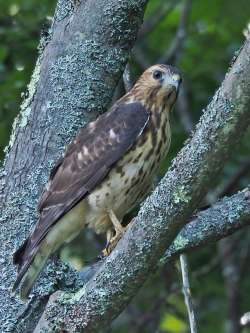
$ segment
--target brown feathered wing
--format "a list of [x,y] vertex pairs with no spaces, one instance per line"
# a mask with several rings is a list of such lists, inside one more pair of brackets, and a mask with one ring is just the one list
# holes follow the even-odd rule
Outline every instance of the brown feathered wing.
[[59,160],[51,172],[48,185],[40,200],[38,208],[40,215],[39,220],[34,230],[29,237],[14,255],[14,263],[18,265],[19,274],[15,283],[14,290],[18,286],[22,278],[32,262],[41,242],[54,224],[66,213],[81,200],[89,194],[106,176],[112,167],[135,142],[142,132],[147,124],[149,118],[149,114],[145,108],[139,102],[126,104],[117,104],[108,112],[102,115],[94,122],[81,129],[74,141],[69,145],[64,157]]

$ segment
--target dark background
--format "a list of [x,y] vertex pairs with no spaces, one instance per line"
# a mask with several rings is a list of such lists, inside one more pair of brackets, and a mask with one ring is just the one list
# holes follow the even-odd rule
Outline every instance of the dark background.
[[[177,153],[188,136],[188,132],[197,121],[223,79],[232,59],[237,53],[244,40],[243,31],[250,20],[250,0],[227,0],[165,1],[150,0],[145,19],[145,23],[140,33],[130,61],[133,80],[142,72],[144,68],[159,61],[174,64],[182,70],[184,81],[178,104],[172,118],[172,146],[167,159],[162,166],[161,172],[164,173],[171,160]],[[227,332],[233,333],[250,332],[250,328],[245,327],[229,330],[235,313],[237,323],[245,313],[250,311],[250,260],[249,229],[244,229],[225,241],[207,247],[188,255],[190,264],[192,293],[197,314],[200,333]],[[30,0],[8,1],[0,0],[0,160],[4,158],[3,151],[8,142],[13,122],[23,98],[37,57],[37,48],[41,33],[45,33],[50,25],[56,1],[44,0],[40,1]],[[162,332],[179,333],[190,332],[182,292],[181,276],[178,262],[171,267],[166,267],[152,276],[132,303],[113,325],[113,332]],[[233,157],[225,166],[223,176],[215,180],[213,190],[207,199],[211,200],[222,192],[229,194],[243,188],[249,183],[250,171],[249,143],[250,131],[239,146],[234,148]],[[101,247],[101,240],[88,232],[86,237],[80,237],[69,247],[63,249],[61,255],[79,269],[94,257]]]

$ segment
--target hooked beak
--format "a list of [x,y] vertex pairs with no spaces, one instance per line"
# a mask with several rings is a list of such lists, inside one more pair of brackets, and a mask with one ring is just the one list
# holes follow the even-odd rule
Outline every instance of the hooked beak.
[[180,85],[182,80],[180,75],[178,74],[174,74],[171,76],[165,77],[164,79],[163,86],[167,87],[172,86],[174,87],[177,92],[178,92],[179,88]]

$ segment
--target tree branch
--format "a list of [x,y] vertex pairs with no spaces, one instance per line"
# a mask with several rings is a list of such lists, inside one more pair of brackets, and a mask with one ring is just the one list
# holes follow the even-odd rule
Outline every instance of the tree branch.
[[156,10],[152,13],[148,19],[146,19],[138,33],[138,38],[141,39],[143,38],[153,30],[162,20],[166,18],[176,5],[177,5],[175,0],[173,1],[174,0],[163,3],[160,3],[160,4]]
[[119,314],[141,286],[151,272],[155,270],[159,258],[163,255],[165,247],[169,247],[176,236],[211,185],[212,180],[220,172],[233,149],[232,148],[240,139],[250,123],[249,105],[250,99],[250,41],[247,40],[221,86],[204,112],[192,138],[180,152],[167,173],[151,196],[146,199],[137,217],[117,246],[92,279],[78,292],[72,295],[60,293],[55,303],[50,303],[44,315],[49,332],[59,332],[63,330],[74,332],[82,330],[86,332],[95,332],[106,327]]
[[[10,295],[10,289],[16,275],[12,261],[12,254],[27,236],[37,219],[36,207],[38,198],[44,185],[47,181],[49,170],[64,149],[64,145],[74,136],[77,130],[106,109],[110,101],[115,87],[120,77],[142,21],[145,7],[147,0],[127,0],[123,1],[109,0],[86,0],[82,1],[64,0],[59,0],[48,38],[41,38],[40,53],[29,89],[29,97],[22,103],[20,116],[15,121],[3,168],[0,172],[0,199],[1,223],[0,241],[2,245],[0,249],[0,267],[2,279],[0,293],[0,297],[3,301],[0,310],[0,327],[3,332],[30,332],[39,318],[46,302],[46,296],[59,288],[71,287],[77,282],[76,275],[64,265],[50,265],[40,281],[36,296],[36,302],[26,308],[19,299]],[[64,285],[57,285],[58,280],[66,274]]]
[[186,32],[189,15],[191,10],[192,0],[184,0],[183,3],[183,7],[181,13],[179,25],[177,29],[176,35],[166,53],[160,58],[159,63],[169,63],[173,64],[176,63],[179,57],[182,50],[186,35]]
[[185,254],[181,254],[180,257],[181,272],[182,276],[183,286],[183,292],[188,313],[190,328],[190,332],[193,333],[197,333],[196,317],[192,300],[191,295],[190,283],[189,282],[188,262]]
[[[158,267],[168,266],[183,253],[187,253],[196,250],[201,247],[215,242],[232,234],[243,227],[249,226],[250,222],[250,189],[245,189],[245,190],[228,198],[224,198],[209,208],[203,211],[200,211],[180,232],[169,249],[165,253],[159,262]],[[94,275],[108,258],[105,258],[103,261],[99,261],[92,265],[86,267],[80,272],[80,277],[84,283],[87,283]],[[40,332],[41,327],[47,326],[46,312],[41,319],[35,332]],[[55,294],[54,299],[56,301],[58,295]]]
[[230,197],[224,198],[216,203],[212,207],[198,213],[197,217],[185,226],[180,232],[173,243],[165,253],[160,261],[160,265],[165,265],[180,255],[180,254],[195,250],[200,247],[217,241],[232,234],[241,228],[250,225],[250,190],[249,188]]
[[176,111],[177,113],[183,128],[188,135],[192,132],[194,125],[190,110],[189,99],[187,93],[186,85],[185,80],[184,80],[181,87],[176,105]]
[[131,76],[131,72],[130,65],[128,62],[127,64],[124,71],[123,76],[123,81],[124,87],[126,92],[130,91],[133,85],[133,84]]
[[[226,197],[215,203],[214,205],[207,209],[199,212],[196,216],[192,217],[191,221],[183,227],[168,250],[167,249],[157,265],[160,267],[169,265],[170,261],[175,260],[181,254],[190,252],[196,250],[201,247],[215,242],[234,233],[238,230],[249,225],[250,223],[250,189],[246,188],[246,189],[230,197]],[[97,262],[96,264],[86,267],[81,271],[80,278],[84,280],[85,283],[92,278],[99,269],[103,262]]]
[[224,185],[222,189],[217,194],[218,197],[222,197],[229,194],[233,193],[238,184],[242,177],[247,176],[245,175],[250,174],[250,158],[248,157],[241,163],[239,167],[235,172],[227,181]]
[[[177,63],[177,62],[180,57],[182,51],[186,36],[187,25],[189,16],[191,9],[192,4],[192,0],[183,0],[182,8],[180,16],[180,20],[175,36],[172,41],[166,52],[159,58],[157,62],[160,63],[173,64]],[[133,54],[134,58],[137,63],[143,70],[150,66],[151,64],[149,60],[146,56],[144,51],[139,45],[133,49]],[[138,36],[140,38],[140,32]]]

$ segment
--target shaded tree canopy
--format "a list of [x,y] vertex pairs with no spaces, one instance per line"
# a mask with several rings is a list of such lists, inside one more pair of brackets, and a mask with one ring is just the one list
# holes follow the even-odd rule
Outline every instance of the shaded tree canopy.
[[[10,259],[13,247],[17,248],[36,220],[36,202],[53,163],[79,128],[102,112],[126,90],[126,83],[131,84],[146,67],[158,62],[172,63],[181,69],[184,79],[178,102],[171,119],[173,136],[170,153],[161,168],[160,177],[164,176],[173,159],[182,148],[191,131],[195,134],[181,152],[160,184],[141,210],[135,224],[108,260],[81,271],[85,278],[89,270],[100,268],[100,272],[68,302],[69,294],[53,294],[50,307],[40,321],[36,332],[57,327],[71,331],[79,329],[73,315],[77,310],[80,315],[79,326],[86,320],[86,331],[100,330],[122,311],[112,325],[112,332],[189,332],[189,325],[183,296],[178,254],[188,250],[192,294],[199,332],[248,332],[246,313],[250,312],[249,289],[249,231],[247,227],[250,215],[248,186],[250,173],[249,145],[250,133],[248,128],[250,91],[249,72],[249,41],[243,35],[248,23],[250,10],[247,0],[238,0],[236,10],[234,1],[142,1],[124,1],[123,5],[112,0],[93,5],[93,1],[59,1],[51,27],[56,2],[27,0],[5,2],[1,0],[0,26],[0,137],[1,157],[4,161],[4,147],[8,144],[12,124],[22,101],[21,114],[16,122],[0,175],[2,235],[3,239],[2,260],[3,278],[1,296],[7,301],[0,311],[2,326],[6,332],[33,331],[46,305],[49,295],[55,291],[74,292],[84,283],[75,270],[54,259],[38,283],[31,303],[26,307],[7,291],[14,279],[15,271]],[[103,239],[87,232],[60,251],[61,258],[79,270],[87,266],[99,252],[104,243]],[[131,252],[140,254],[132,236],[136,237],[144,255],[137,262]],[[52,319],[62,316],[63,311],[68,314],[66,324]],[[129,73],[129,83],[120,79],[128,59],[125,75]],[[200,207],[216,202],[215,206],[197,213]],[[101,289],[103,293],[103,307],[97,310]],[[25,90],[35,65],[33,78],[28,91]],[[133,286],[129,289],[129,276],[133,276]],[[148,277],[141,291],[134,292]],[[123,262],[133,268],[123,271]],[[233,235],[218,242],[214,241],[232,233]],[[111,269],[115,276],[109,279],[107,274]],[[117,281],[121,281],[119,288],[120,296],[116,290]],[[180,231],[181,227],[189,220],[193,220]],[[230,196],[219,202],[218,197]],[[174,243],[167,249],[179,231]],[[126,308],[125,304],[136,294]],[[195,127],[203,113],[199,126]],[[143,241],[141,230],[145,232]]]

